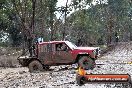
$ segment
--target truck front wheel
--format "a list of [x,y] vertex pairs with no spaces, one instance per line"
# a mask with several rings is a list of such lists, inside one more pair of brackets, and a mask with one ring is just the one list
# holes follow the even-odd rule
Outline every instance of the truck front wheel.
[[82,67],[86,70],[93,69],[95,66],[95,61],[93,60],[88,56],[83,56],[79,59],[78,64],[78,65]]
[[43,70],[43,66],[39,61],[35,60],[34,60],[30,62],[29,65],[29,72],[33,73],[42,71]]

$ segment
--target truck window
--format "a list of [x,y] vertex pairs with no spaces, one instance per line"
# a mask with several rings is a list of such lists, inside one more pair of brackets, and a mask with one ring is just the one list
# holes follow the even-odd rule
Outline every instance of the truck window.
[[67,47],[68,48],[66,44],[64,43],[58,43],[60,44],[56,44],[56,51],[66,51]]

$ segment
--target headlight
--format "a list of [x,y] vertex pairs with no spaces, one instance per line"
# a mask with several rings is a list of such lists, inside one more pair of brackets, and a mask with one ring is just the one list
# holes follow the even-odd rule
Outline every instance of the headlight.
[[96,50],[93,50],[93,51],[94,56],[98,55],[97,54]]
[[93,50],[93,52],[95,56],[99,55],[99,51],[100,51],[98,47],[97,49]]
[[100,54],[99,53],[99,49],[96,49],[96,55]]

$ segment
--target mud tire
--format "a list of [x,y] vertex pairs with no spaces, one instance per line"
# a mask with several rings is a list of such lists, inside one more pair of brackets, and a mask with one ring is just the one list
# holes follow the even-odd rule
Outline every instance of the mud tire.
[[83,69],[88,70],[93,70],[91,69],[95,68],[95,61],[93,60],[88,56],[83,56],[79,59],[78,63],[78,67],[79,66],[83,67]]
[[29,72],[34,73],[40,72],[43,71],[43,66],[39,61],[35,60],[34,60],[30,62],[28,68],[29,66]]

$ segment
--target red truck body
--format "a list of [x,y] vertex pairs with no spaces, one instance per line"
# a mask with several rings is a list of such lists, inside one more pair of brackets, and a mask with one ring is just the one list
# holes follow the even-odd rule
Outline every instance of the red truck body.
[[[76,62],[77,58],[79,58],[79,55],[88,55],[93,59],[97,59],[97,51],[96,49],[98,48],[90,47],[78,47],[72,43],[68,41],[52,41],[50,42],[43,42],[39,44],[38,45],[38,51],[37,49],[38,58],[43,61],[45,62],[43,63],[50,65],[51,63],[51,65],[55,64],[74,63]],[[57,45],[61,44],[60,45],[64,44],[66,46],[66,50],[57,50]],[[46,60],[43,60],[44,59]]]
[[95,61],[97,59],[99,48],[97,47],[78,47],[74,44],[68,41],[51,41],[49,42],[45,42],[39,43],[35,45],[36,49],[35,47],[35,56],[32,57],[26,56],[19,57],[19,61],[22,66],[27,66],[33,68],[32,66],[37,65],[37,67],[40,63],[43,67],[48,66],[52,66],[68,64],[78,63],[78,65],[89,69],[94,67]]

